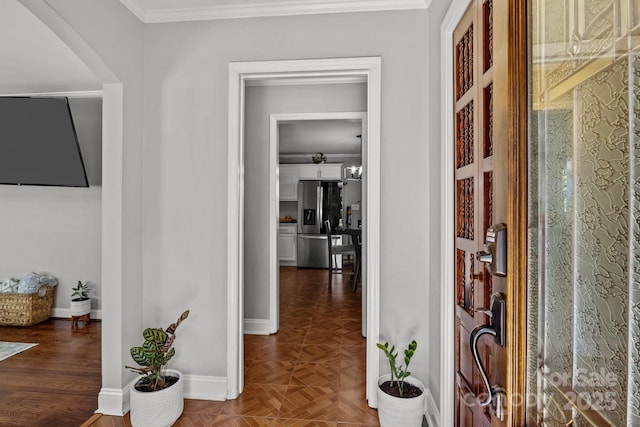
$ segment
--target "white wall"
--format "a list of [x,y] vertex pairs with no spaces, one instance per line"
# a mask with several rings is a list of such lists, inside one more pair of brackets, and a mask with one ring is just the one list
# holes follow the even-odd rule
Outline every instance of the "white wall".
[[[437,378],[439,367],[430,362],[430,347],[438,345],[428,313],[435,307],[438,283],[431,283],[429,265],[438,265],[436,257],[427,264],[434,241],[429,223],[424,224],[427,210],[434,209],[432,177],[439,177],[439,156],[432,156],[429,147],[439,143],[430,129],[440,124],[429,115],[429,105],[439,106],[439,87],[435,91],[428,70],[438,70],[440,56],[428,40],[439,35],[439,26],[429,19],[430,10],[285,17],[143,25],[117,1],[79,2],[72,0],[48,0],[47,4],[56,9],[123,84],[122,210],[121,255],[118,263],[121,286],[110,292],[103,283],[103,310],[103,319],[103,344],[109,358],[103,357],[103,388],[119,388],[130,375],[122,368],[130,346],[138,343],[142,324],[166,326],[188,307],[193,313],[181,329],[174,367],[193,375],[226,377],[226,272],[227,106],[228,63],[232,61],[370,56],[382,56],[381,231],[380,304],[382,340],[390,339],[402,346],[414,337],[420,342],[412,371],[420,378]],[[42,3],[36,0],[19,0],[37,9]],[[104,170],[105,176],[118,172]]]
[[0,185],[0,242],[0,280],[10,277],[20,278],[24,273],[32,271],[56,277],[59,281],[54,300],[54,316],[68,316],[71,289],[79,280],[93,284],[92,307],[95,316],[101,308],[101,152],[102,113],[101,99],[70,99],[70,105],[90,188]]
[[382,200],[380,240],[381,244],[381,331],[383,339],[391,339],[401,345],[416,337],[420,344],[412,372],[425,379],[439,370],[429,364],[430,343],[428,339],[431,292],[427,265],[430,231],[424,215],[430,205],[429,174],[437,175],[439,159],[429,157],[428,104],[439,105],[438,91],[430,96],[427,83],[427,67],[439,67],[439,54],[429,52],[429,32],[437,33],[439,27],[429,28],[426,11],[393,12],[282,17],[148,25],[145,36],[145,209],[145,295],[160,317],[168,310],[177,313],[186,306],[192,309],[193,323],[200,327],[184,327],[179,348],[194,350],[178,354],[176,365],[185,371],[201,375],[226,375],[226,272],[227,104],[228,63],[232,61],[370,56],[382,56],[382,147],[381,182]]
[[272,225],[269,219],[269,203],[270,199],[269,184],[269,120],[270,114],[289,113],[359,112],[366,111],[366,84],[345,84],[293,86],[265,86],[247,87],[245,95],[245,238],[245,272],[244,301],[245,319],[269,319],[269,230]]

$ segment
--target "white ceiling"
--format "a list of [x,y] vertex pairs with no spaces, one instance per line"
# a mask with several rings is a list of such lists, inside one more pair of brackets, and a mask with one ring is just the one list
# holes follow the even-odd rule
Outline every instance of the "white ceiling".
[[361,156],[361,138],[357,137],[362,134],[362,125],[360,120],[334,119],[330,120],[299,120],[287,122],[280,122],[278,126],[279,155],[292,155],[297,154],[310,155],[319,152],[330,155],[334,154]]
[[101,90],[101,85],[95,76],[87,67],[53,32],[16,0],[0,0],[0,56],[2,63],[0,70],[0,95],[32,94],[89,91]]
[[265,16],[275,16],[326,13],[418,9],[427,8],[432,0],[119,0],[143,22],[152,23],[214,19],[241,18]]

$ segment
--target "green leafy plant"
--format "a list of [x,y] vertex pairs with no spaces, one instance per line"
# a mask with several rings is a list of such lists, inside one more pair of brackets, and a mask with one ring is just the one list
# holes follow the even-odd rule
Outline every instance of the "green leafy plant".
[[411,359],[412,358],[417,347],[417,342],[413,339],[404,352],[404,365],[398,364],[397,359],[398,353],[394,346],[389,347],[389,343],[385,342],[385,344],[377,343],[377,347],[384,352],[388,360],[391,372],[391,385],[396,381],[400,397],[403,397],[404,389],[404,379],[411,375],[410,371],[407,370]]
[[161,328],[148,328],[143,331],[143,336],[145,340],[142,346],[130,348],[130,353],[133,359],[140,367],[124,366],[132,371],[144,375],[136,384],[136,388],[140,391],[155,391],[164,389],[172,384],[167,379],[165,368],[170,359],[175,355],[175,350],[172,346],[175,339],[175,332],[180,323],[188,317],[190,311],[186,310],[180,317],[165,330]]
[[79,280],[77,286],[72,288],[72,292],[71,296],[73,301],[80,301],[85,300],[89,298],[89,293],[92,289],[91,285],[87,282],[83,283]]
[[325,163],[327,161],[327,157],[321,152],[319,152],[312,156],[312,162],[315,164]]

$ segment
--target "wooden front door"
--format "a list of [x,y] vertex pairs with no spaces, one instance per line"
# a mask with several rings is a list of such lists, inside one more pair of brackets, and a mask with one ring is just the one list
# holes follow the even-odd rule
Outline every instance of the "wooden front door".
[[[517,285],[525,270],[522,253],[527,249],[522,241],[526,215],[526,187],[521,176],[526,167],[524,155],[526,115],[525,101],[526,67],[526,51],[521,49],[525,40],[524,1],[504,0],[473,0],[453,34],[454,81],[455,171],[455,285],[453,290],[455,299],[455,412],[454,417],[456,426],[523,426],[523,405],[518,405],[518,397],[524,395],[522,370],[524,330],[522,326],[524,295]],[[498,229],[505,228],[504,239],[499,243]],[[501,261],[496,251],[505,254]],[[490,252],[493,264],[487,263]],[[494,231],[487,237],[488,229]]]

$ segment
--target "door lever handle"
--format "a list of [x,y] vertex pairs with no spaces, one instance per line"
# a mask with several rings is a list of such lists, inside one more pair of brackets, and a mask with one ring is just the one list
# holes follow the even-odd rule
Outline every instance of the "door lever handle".
[[492,386],[480,357],[477,346],[479,340],[482,335],[488,334],[497,337],[496,330],[489,325],[479,325],[471,332],[470,339],[470,344],[472,351],[474,360],[477,366],[486,390],[486,395],[484,399],[479,401],[480,406],[484,407],[492,404],[496,417],[502,421],[505,417],[507,408],[506,405],[506,393],[504,388],[497,384]]
[[480,401],[480,405],[484,407],[488,405],[492,402],[494,395],[493,387],[491,386],[485,369],[480,357],[477,346],[479,339],[482,335],[488,334],[495,337],[497,334],[494,328],[486,324],[484,325],[480,325],[473,329],[470,336],[470,345],[473,357],[481,376],[487,392],[485,399]]
[[504,347],[506,339],[506,330],[505,326],[506,320],[506,316],[505,307],[506,303],[502,294],[497,292],[491,296],[490,305],[490,309],[482,307],[475,308],[474,312],[482,313],[488,316],[490,320],[490,324],[484,326],[491,328],[496,334],[493,334],[495,343]]
[[479,339],[484,335],[490,335],[494,337],[494,342],[499,345],[504,346],[506,337],[505,330],[505,323],[506,319],[505,312],[505,301],[502,294],[498,293],[494,293],[491,297],[491,310],[482,307],[474,309],[477,312],[481,312],[488,315],[490,319],[490,324],[477,325],[471,332],[469,340],[473,358],[479,371],[487,393],[486,397],[478,403],[482,406],[488,406],[493,400],[497,416],[504,416],[504,394],[502,387],[497,385],[493,386],[491,385],[485,368],[480,357],[478,346]]

